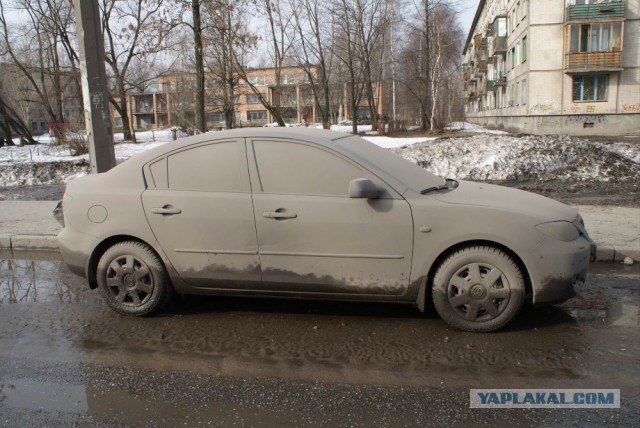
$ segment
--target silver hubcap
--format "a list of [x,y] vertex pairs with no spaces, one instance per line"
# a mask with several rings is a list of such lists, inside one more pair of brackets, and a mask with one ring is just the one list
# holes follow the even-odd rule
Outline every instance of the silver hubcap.
[[451,278],[447,287],[447,295],[449,304],[459,316],[469,321],[487,321],[495,318],[501,314],[507,306],[511,294],[508,281],[503,272],[499,269],[489,264],[483,263],[470,263],[458,270]]
[[125,255],[115,258],[109,265],[106,274],[106,278],[107,286],[113,297],[117,303],[129,306],[139,306],[145,304],[150,298],[153,291],[154,285],[153,277],[149,268],[145,262],[131,255]]

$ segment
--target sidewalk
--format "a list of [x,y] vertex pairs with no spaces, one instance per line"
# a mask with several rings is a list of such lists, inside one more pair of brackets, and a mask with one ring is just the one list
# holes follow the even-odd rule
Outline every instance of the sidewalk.
[[[58,202],[52,201],[0,201],[0,249],[23,250],[56,250],[58,247],[56,235],[61,230],[61,226],[53,217],[52,212]],[[591,237],[598,244],[597,261],[622,261],[626,257],[630,257],[636,262],[640,261],[640,208],[634,208],[603,206],[588,206],[580,205],[575,207],[581,213]]]

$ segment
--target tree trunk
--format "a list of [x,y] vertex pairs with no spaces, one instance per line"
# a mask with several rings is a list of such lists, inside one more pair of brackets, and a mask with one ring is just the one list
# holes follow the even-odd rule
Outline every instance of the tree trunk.
[[195,99],[195,125],[199,132],[206,132],[205,101],[205,77],[203,53],[202,32],[200,10],[200,0],[192,0],[193,25],[195,53],[196,90]]
[[124,79],[119,77],[118,82],[118,97],[119,95],[118,107],[117,109],[122,119],[123,127],[124,140],[128,141],[131,140],[134,144],[136,141],[135,134],[132,130],[131,124],[129,118],[128,112],[127,95]]

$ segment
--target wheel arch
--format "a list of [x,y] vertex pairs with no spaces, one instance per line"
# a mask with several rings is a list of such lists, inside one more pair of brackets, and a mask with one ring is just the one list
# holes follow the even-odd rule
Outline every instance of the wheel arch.
[[435,273],[445,259],[460,249],[471,246],[489,246],[499,250],[511,257],[521,271],[525,284],[526,302],[531,302],[533,294],[532,281],[529,271],[521,257],[515,252],[508,247],[495,241],[487,240],[468,240],[453,245],[441,252],[431,265],[427,275],[427,279],[422,286],[424,290],[420,290],[417,305],[420,310],[424,312],[426,307],[430,307],[431,297]]
[[119,235],[115,235],[105,239],[96,246],[92,252],[87,264],[87,280],[91,289],[96,289],[98,285],[96,280],[97,268],[98,263],[103,254],[112,246],[121,242],[130,241],[138,242],[147,246],[155,253],[165,269],[165,271],[167,267],[162,257],[152,245],[145,241],[137,237],[130,235],[123,234]]

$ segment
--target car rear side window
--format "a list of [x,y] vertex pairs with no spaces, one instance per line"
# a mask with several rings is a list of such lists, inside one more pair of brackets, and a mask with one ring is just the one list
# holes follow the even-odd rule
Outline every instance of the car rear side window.
[[244,145],[236,141],[229,141],[203,145],[187,149],[168,156],[168,169],[169,189],[174,190],[245,192],[250,191]]
[[362,169],[340,157],[326,150],[299,143],[276,141],[254,141],[253,147],[257,163],[259,177],[263,193],[344,196],[348,194],[349,183],[352,179],[365,177],[365,173]]

